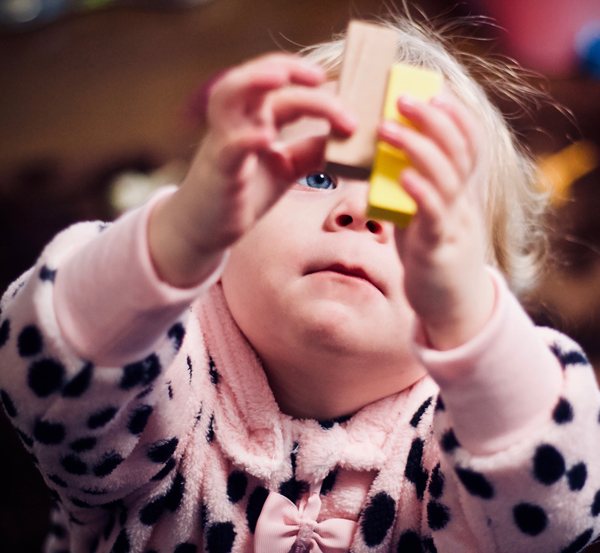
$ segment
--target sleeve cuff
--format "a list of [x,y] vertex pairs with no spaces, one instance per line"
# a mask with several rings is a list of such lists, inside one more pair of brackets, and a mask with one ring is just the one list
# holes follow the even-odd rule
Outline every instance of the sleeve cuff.
[[440,351],[429,349],[426,344],[423,330],[417,322],[413,336],[414,352],[440,387],[444,402],[452,421],[455,433],[460,443],[474,454],[492,454],[525,437],[531,429],[544,423],[558,400],[563,381],[560,364],[544,342],[531,320],[508,288],[503,276],[496,269],[488,268],[497,295],[494,310],[485,327],[468,342],[452,350]]

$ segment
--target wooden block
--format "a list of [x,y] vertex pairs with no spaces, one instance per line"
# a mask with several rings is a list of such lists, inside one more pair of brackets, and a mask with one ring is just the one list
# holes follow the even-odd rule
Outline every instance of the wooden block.
[[[399,173],[411,163],[403,152],[383,142],[378,142],[376,155],[370,179],[369,195],[367,211],[367,216],[371,218],[389,220],[401,227],[407,226],[416,212],[416,203],[402,188],[399,182]],[[407,120],[401,116],[397,108],[397,99],[399,95],[407,93],[423,101],[428,101],[440,90],[442,83],[442,77],[440,73],[431,70],[403,64],[396,64],[390,69],[389,82],[384,107],[384,118],[394,120],[405,124],[409,124]]]
[[386,27],[354,20],[348,26],[346,43],[341,73],[338,84],[338,94],[357,117],[359,121],[358,127],[351,137],[343,139],[335,137],[330,138],[326,147],[325,160],[336,172],[360,178],[367,178],[372,166],[376,151],[376,128],[380,120],[386,92],[389,70],[395,60],[397,37],[396,31]]

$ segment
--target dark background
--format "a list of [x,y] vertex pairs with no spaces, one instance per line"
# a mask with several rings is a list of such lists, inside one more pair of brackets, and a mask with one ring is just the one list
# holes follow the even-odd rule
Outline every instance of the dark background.
[[[141,1],[136,5],[115,5],[105,9],[65,15],[43,26],[17,30],[0,30],[0,291],[33,263],[46,243],[62,228],[81,219],[110,219],[115,216],[108,199],[108,184],[123,171],[149,173],[169,162],[188,163],[202,132],[189,111],[190,99],[197,87],[214,73],[257,54],[283,47],[287,50],[329,39],[332,33],[344,31],[349,17],[387,14],[394,3],[375,0],[213,0],[205,4],[184,8],[150,9]],[[528,307],[536,320],[557,326],[583,343],[595,365],[600,353],[600,179],[598,170],[574,183],[572,199],[548,219],[552,230],[554,256],[545,278]],[[0,550],[5,553],[37,553],[47,529],[48,497],[42,481],[0,408]],[[534,79],[574,113],[570,118],[551,106],[513,117],[514,126],[535,153],[551,153],[581,136],[600,144],[600,83],[573,69],[547,79]],[[443,0],[422,0],[415,4],[430,17],[479,13],[475,4],[457,4]],[[496,43],[473,43],[469,48],[476,52],[491,48],[497,53],[510,53],[506,32],[488,26],[477,33],[481,38],[500,37]],[[514,112],[514,106],[502,104],[504,110]]]

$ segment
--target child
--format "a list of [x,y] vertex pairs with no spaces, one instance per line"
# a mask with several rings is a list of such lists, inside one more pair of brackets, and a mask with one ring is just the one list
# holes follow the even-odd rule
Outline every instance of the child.
[[418,214],[404,231],[365,217],[366,183],[320,172],[326,135],[354,131],[354,117],[331,91],[342,56],[343,39],[314,48],[303,57],[280,54],[265,56],[228,71],[211,89],[207,111],[208,131],[187,177],[178,189],[168,189],[112,225],[85,222],[62,232],[44,251],[38,264],[6,291],[0,322],[0,392],[5,409],[56,498],[46,551],[97,552],[321,553],[364,552],[578,552],[600,533],[600,469],[597,459],[599,396],[592,369],[574,342],[552,330],[535,328],[505,284],[521,292],[531,283],[539,250],[535,218],[540,211],[529,161],[517,151],[509,131],[478,85],[436,39],[408,20],[397,20],[398,60],[437,69],[445,75],[445,90],[428,104],[399,97],[399,109],[419,130],[384,121],[379,128],[380,139],[406,151],[413,163],[400,179],[418,205]]

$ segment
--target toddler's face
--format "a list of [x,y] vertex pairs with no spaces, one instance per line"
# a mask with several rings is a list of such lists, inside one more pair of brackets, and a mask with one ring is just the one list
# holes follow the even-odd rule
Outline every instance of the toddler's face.
[[[363,181],[350,180],[316,172],[296,183],[241,241],[235,245],[222,278],[225,295],[235,320],[261,357],[293,355],[301,356],[317,350],[356,356],[370,366],[414,366],[410,352],[409,337],[414,315],[403,294],[403,269],[396,250],[393,224],[365,219],[368,185]],[[292,140],[309,135],[326,135],[328,130],[324,123],[313,120],[303,120],[289,128],[284,138]]]

